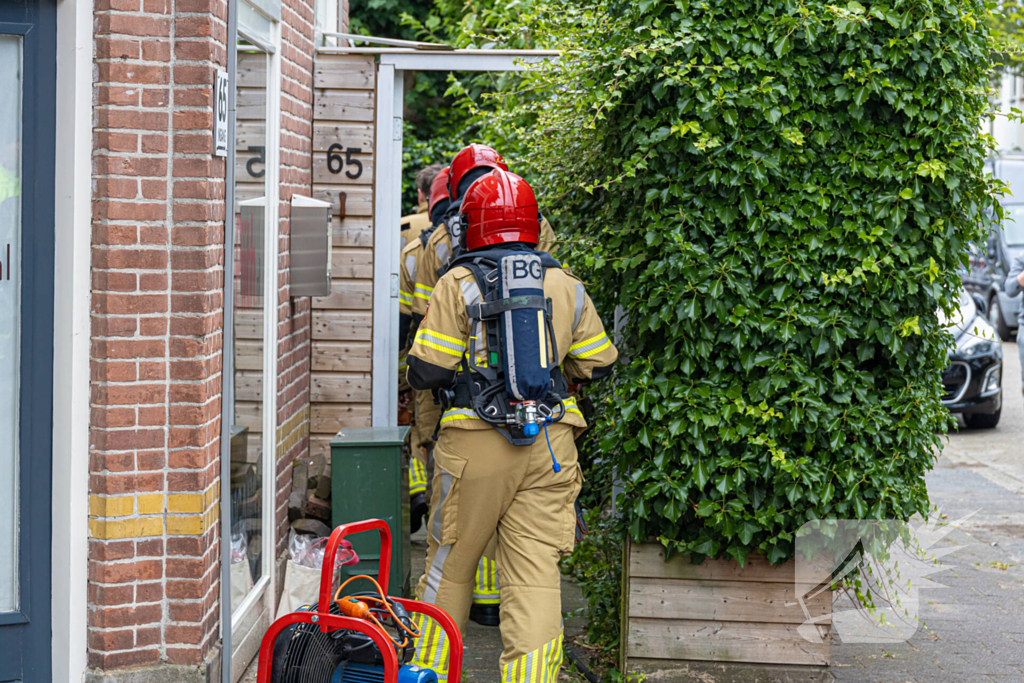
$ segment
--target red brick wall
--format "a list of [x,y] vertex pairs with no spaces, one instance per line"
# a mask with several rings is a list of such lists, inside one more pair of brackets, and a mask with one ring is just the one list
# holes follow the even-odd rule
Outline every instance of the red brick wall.
[[[96,0],[92,357],[92,413],[90,477],[89,666],[104,670],[161,664],[201,664],[219,642],[219,471],[223,326],[224,160],[212,156],[212,86],[215,71],[226,65],[226,0]],[[292,460],[308,452],[311,313],[310,299],[289,297],[290,197],[312,194],[313,0],[286,0],[282,11],[281,156],[278,327],[277,495],[278,553],[283,551],[287,536],[287,504]],[[346,25],[347,1],[341,11]]]
[[225,0],[95,0],[95,31],[93,256],[89,602],[89,666],[104,670],[161,663],[200,664],[219,640],[219,573],[218,518],[223,302],[224,161],[212,156],[212,86],[215,70],[226,66]]
[[277,418],[278,432],[278,478],[276,516],[278,526],[277,549],[279,554],[284,551],[288,532],[287,502],[291,487],[291,466],[294,459],[309,454],[309,402],[311,335],[311,300],[307,297],[290,299],[288,289],[288,278],[290,235],[290,201],[293,194],[312,196],[312,129],[313,105],[314,0],[285,0],[282,7],[281,116],[280,222],[279,257],[278,344]]

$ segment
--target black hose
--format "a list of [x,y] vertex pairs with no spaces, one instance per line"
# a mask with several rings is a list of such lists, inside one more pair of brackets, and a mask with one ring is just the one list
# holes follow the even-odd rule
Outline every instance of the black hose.
[[595,674],[589,667],[582,663],[581,659],[573,648],[569,644],[565,644],[564,651],[569,660],[573,663],[576,669],[591,683],[603,683],[602,679]]

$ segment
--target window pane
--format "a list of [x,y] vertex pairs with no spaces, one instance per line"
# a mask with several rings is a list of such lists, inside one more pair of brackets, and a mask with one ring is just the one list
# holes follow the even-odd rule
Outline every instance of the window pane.
[[252,6],[245,2],[240,2],[238,5],[238,14],[239,30],[267,43],[272,42],[272,21],[258,11]]
[[1005,207],[1006,213],[1005,219],[1002,226],[1005,234],[1007,245],[1017,247],[1024,246],[1024,204],[1013,204]]
[[21,149],[22,40],[20,36],[0,35],[0,91],[6,95],[0,99],[0,612],[16,611],[18,607],[18,536],[19,526],[18,503],[19,456],[18,441],[20,311]]
[[247,45],[239,45],[238,62],[236,123],[234,285],[234,397],[230,486],[232,538],[231,592],[233,613],[252,587],[263,576],[263,471],[266,455],[263,429],[264,403],[264,307],[266,224],[266,167],[267,55]]

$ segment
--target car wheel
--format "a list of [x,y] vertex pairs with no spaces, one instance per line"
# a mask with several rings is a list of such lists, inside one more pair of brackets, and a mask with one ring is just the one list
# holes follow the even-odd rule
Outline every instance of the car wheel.
[[965,415],[965,421],[968,427],[974,429],[991,429],[996,427],[1000,421],[1001,413],[1001,408],[994,413],[988,414],[977,413]]
[[991,298],[988,305],[989,315],[989,320],[995,328],[1001,340],[1008,341],[1012,341],[1011,331],[1006,324],[1001,311],[998,294],[994,294]]

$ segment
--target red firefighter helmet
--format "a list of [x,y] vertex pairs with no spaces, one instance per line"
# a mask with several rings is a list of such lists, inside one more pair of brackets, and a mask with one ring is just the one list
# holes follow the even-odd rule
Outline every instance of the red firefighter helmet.
[[507,171],[508,167],[498,152],[489,146],[473,143],[459,151],[451,162],[448,180],[448,187],[450,199],[454,202],[458,199],[458,186],[463,177],[474,168],[485,167]]
[[440,200],[448,197],[447,188],[447,183],[449,175],[449,171],[450,167],[444,167],[435,177],[431,184],[428,207],[428,215],[431,215],[436,205]]
[[539,240],[538,204],[532,187],[522,178],[510,172],[498,169],[478,178],[467,190],[461,204],[460,211],[466,248],[470,250],[501,243],[520,242],[536,245]]

